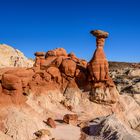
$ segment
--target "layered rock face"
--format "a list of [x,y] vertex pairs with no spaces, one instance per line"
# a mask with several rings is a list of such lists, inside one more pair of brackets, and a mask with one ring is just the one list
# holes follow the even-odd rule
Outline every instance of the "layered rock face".
[[[86,62],[85,60],[77,58],[74,53],[67,54],[66,50],[62,48],[58,48],[47,52],[35,52],[35,62],[32,68],[4,68],[0,69],[0,136],[9,140],[34,140],[32,139],[41,140],[79,140],[98,139],[104,140],[108,139],[113,140],[119,140],[130,137],[139,139],[140,135],[139,133],[140,127],[140,107],[132,97],[120,95],[119,94],[114,83],[110,77],[108,63],[103,49],[105,40],[108,36],[108,33],[100,30],[91,31],[91,33],[97,37],[96,42],[97,47],[90,62]],[[97,121],[96,117],[101,117],[105,116]],[[127,134],[127,136],[123,135],[119,130]],[[90,133],[85,131],[87,127]],[[121,128],[117,130],[117,129],[121,124]],[[129,132],[127,129],[133,130]]]
[[34,60],[29,59],[26,57],[25,57],[23,53],[16,49],[12,48],[12,47],[5,44],[0,44],[0,67],[32,67],[34,62],[32,61]]

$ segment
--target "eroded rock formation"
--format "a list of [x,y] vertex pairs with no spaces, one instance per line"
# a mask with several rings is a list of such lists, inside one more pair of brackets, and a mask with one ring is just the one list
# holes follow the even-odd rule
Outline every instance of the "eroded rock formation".
[[109,75],[108,61],[107,61],[103,48],[104,48],[105,38],[107,38],[109,34],[106,32],[99,30],[90,31],[92,32],[90,33],[96,37],[96,47],[97,47],[92,58],[88,64],[88,69],[90,74],[89,76],[89,80],[90,80],[92,85],[92,89],[91,94],[92,94],[91,99],[93,101],[95,101],[99,103],[103,103],[107,104],[114,103],[118,101],[118,94],[114,84],[112,80]]
[[28,95],[30,90],[37,93],[49,90],[59,89],[64,95],[68,88],[69,89],[81,90],[82,89],[86,91],[90,91],[91,96],[90,97],[91,101],[98,102],[96,103],[110,104],[114,103],[118,101],[118,93],[112,80],[109,76],[108,62],[105,56],[103,49],[105,40],[108,36],[108,33],[100,30],[91,31],[91,33],[96,36],[96,45],[97,47],[92,58],[88,64],[85,60],[77,58],[74,53],[67,54],[66,50],[62,48],[58,48],[47,52],[35,52],[35,63],[33,67],[28,69],[17,68],[12,70],[7,70],[3,71],[1,81],[2,92],[9,95],[14,95],[19,98],[13,98],[19,100],[14,102],[19,102],[23,100],[21,94]]
[[[103,50],[105,40],[108,36],[108,33],[96,29],[95,31],[90,32],[97,37],[96,42],[96,50],[90,62],[86,62],[85,60],[77,58],[74,53],[68,53],[63,48],[59,48],[46,52],[35,52],[35,65],[31,68],[6,68],[0,69],[0,132],[3,137],[9,136],[13,140],[24,140],[39,139],[45,136],[45,139],[55,139],[74,140],[79,140],[82,129],[76,126],[77,125],[83,128],[89,121],[94,119],[97,117],[106,116],[114,114],[116,115],[117,119],[110,119],[114,121],[120,120],[123,125],[122,128],[131,128],[135,131],[140,131],[140,106],[136,103],[134,99],[128,96],[121,96],[116,89],[115,85],[109,75],[108,61]],[[104,129],[108,128],[108,121],[105,120],[109,117],[103,119],[104,125],[103,129],[97,129],[98,131],[102,130],[102,137],[104,133],[108,133]],[[111,131],[107,137],[112,136],[112,131],[116,134],[116,128],[121,124],[119,123],[115,124],[115,129],[110,130],[113,126],[113,122],[109,128],[110,132]],[[102,125],[102,121],[98,123],[99,127]],[[53,135],[51,136],[45,133],[49,132]],[[63,120],[69,124],[64,124]],[[115,135],[115,140],[117,140],[117,136]],[[73,123],[75,125],[68,125]],[[52,128],[48,127],[49,124]]]
[[89,70],[91,76],[91,80],[93,80],[95,82],[104,82],[109,80],[109,74],[108,63],[104,52],[103,49],[105,41],[105,38],[109,37],[108,36],[108,34],[109,33],[98,30],[94,30],[96,31],[91,31],[91,35],[92,33],[95,37],[96,35],[96,47],[97,47],[92,58],[88,64]]

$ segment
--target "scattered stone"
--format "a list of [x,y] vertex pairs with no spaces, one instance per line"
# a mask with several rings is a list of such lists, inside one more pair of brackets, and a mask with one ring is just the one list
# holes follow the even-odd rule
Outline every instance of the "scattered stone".
[[64,114],[63,121],[68,124],[77,125],[78,118],[77,114],[66,114],[65,116]]
[[54,120],[52,118],[48,118],[46,122],[44,121],[46,124],[52,128],[56,128],[56,124]]
[[51,136],[51,132],[49,130],[45,129],[43,129],[36,131],[34,134],[39,138],[40,138],[44,135]]

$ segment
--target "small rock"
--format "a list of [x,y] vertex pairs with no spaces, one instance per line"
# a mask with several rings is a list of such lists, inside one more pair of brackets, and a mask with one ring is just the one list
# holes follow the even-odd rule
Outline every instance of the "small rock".
[[88,124],[88,122],[82,122],[77,125],[78,127],[83,128],[87,126]]
[[66,114],[65,116],[64,114],[63,121],[68,124],[77,125],[78,118],[77,114]]
[[54,120],[52,118],[48,118],[46,124],[50,126],[52,128],[56,128],[56,124]]
[[34,133],[38,138],[40,138],[44,135],[51,136],[51,132],[49,130],[45,129],[41,129],[37,131]]

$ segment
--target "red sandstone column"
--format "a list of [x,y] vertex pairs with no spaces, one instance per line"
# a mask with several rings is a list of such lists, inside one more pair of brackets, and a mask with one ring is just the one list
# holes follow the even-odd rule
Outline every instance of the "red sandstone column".
[[108,33],[100,30],[96,30],[89,32],[96,37],[96,47],[97,47],[92,58],[89,63],[89,70],[91,77],[93,81],[98,82],[107,81],[108,79],[108,72],[109,74],[108,66],[108,62],[107,62],[105,54],[103,49],[105,41],[105,37],[106,38],[108,37]]

